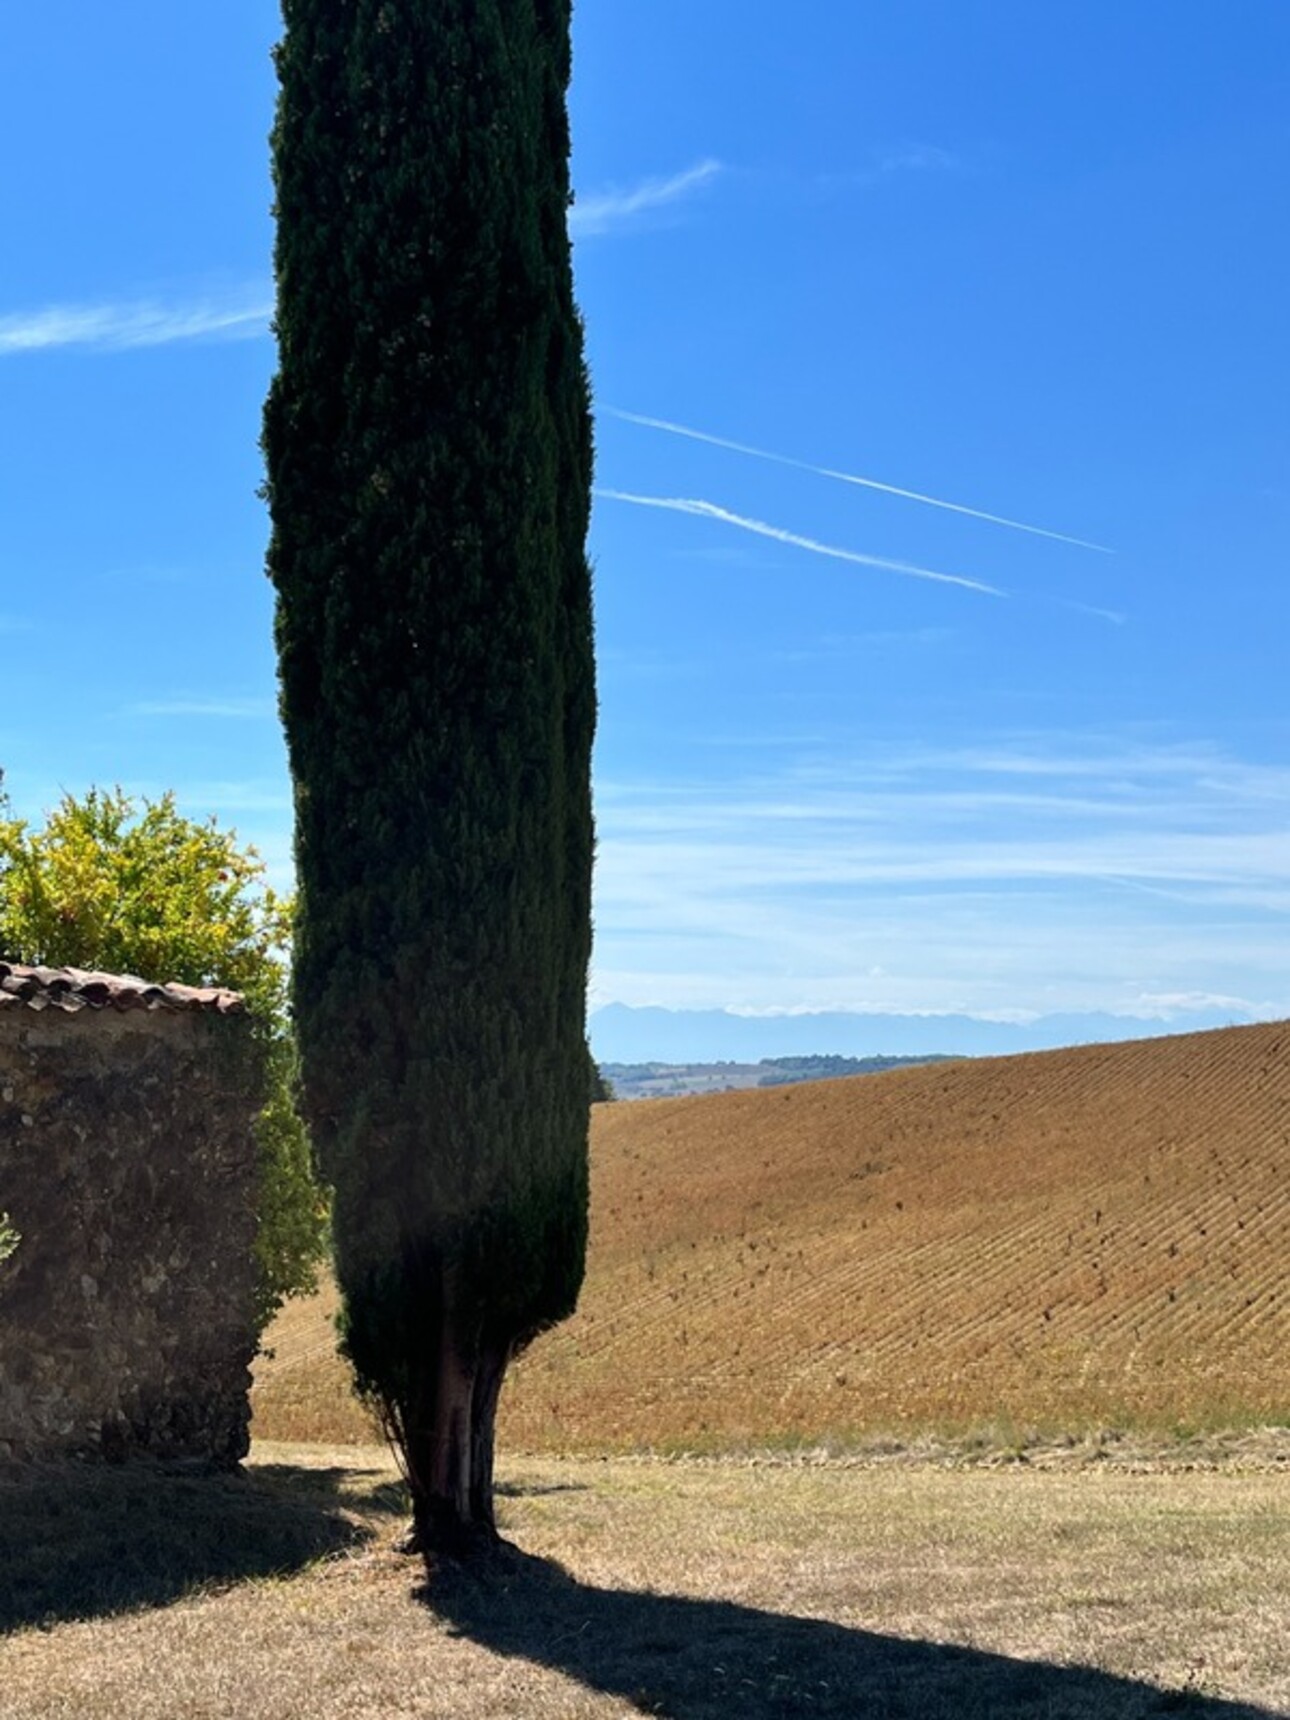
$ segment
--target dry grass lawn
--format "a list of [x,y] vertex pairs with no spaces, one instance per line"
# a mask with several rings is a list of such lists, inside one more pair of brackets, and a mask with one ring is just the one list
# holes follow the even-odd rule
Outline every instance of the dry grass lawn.
[[587,1720],[645,1713],[692,1720],[808,1715],[1002,1720],[1126,1720],[1177,1713],[1215,1720],[1290,1714],[1290,1437],[1269,1435],[1216,1450],[1034,1449],[1029,1462],[970,1461],[943,1449],[841,1460],[519,1460],[503,1466],[504,1528],[520,1547],[483,1578],[446,1566],[431,1574],[391,1549],[403,1503],[380,1449],[260,1448],[247,1479],[201,1480],[126,1472],[65,1472],[35,1489],[7,1480],[0,1509],[0,1714],[7,1720],[482,1720],[493,1715]]
[[[515,1450],[710,1449],[833,1438],[840,1446],[876,1432],[989,1425],[1005,1431],[1204,1427],[1290,1421],[1290,1022],[1132,1043],[934,1066],[804,1086],[597,1107],[592,1125],[592,1242],[580,1311],[513,1368],[501,1410],[501,1444]],[[287,1308],[268,1338],[276,1353],[257,1368],[256,1434],[277,1439],[359,1440],[371,1436],[334,1352],[330,1292]]]

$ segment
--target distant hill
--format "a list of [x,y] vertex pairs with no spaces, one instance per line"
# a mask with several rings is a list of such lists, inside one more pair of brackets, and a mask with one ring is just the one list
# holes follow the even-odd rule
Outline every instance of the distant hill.
[[817,1055],[765,1059],[749,1065],[733,1062],[669,1064],[665,1063],[612,1063],[601,1066],[601,1073],[611,1084],[615,1098],[622,1100],[685,1096],[792,1084],[816,1080],[883,1073],[895,1068],[946,1060],[939,1057],[898,1057],[878,1056],[863,1058]]
[[1236,1025],[1226,1010],[1192,1011],[1186,1019],[1174,1022],[1100,1013],[1055,1014],[1024,1023],[993,1021],[963,1014],[909,1015],[837,1011],[790,1014],[744,1015],[725,1010],[674,1010],[613,1003],[592,1011],[588,1027],[593,1052],[598,1062],[633,1064],[655,1061],[673,1064],[731,1061],[741,1064],[801,1055],[839,1055],[853,1057],[1001,1056],[1089,1043],[1107,1043]]
[[[1290,1022],[999,1059],[961,1060],[852,1079],[595,1108],[592,1138],[591,1250],[580,1311],[521,1358],[503,1396],[498,1437],[513,1449],[696,1447],[981,1427],[1078,1431],[1126,1424],[1153,1429],[1290,1420]],[[254,1432],[266,1437],[340,1440],[367,1432],[335,1357],[328,1294],[287,1308],[266,1336],[274,1355],[257,1363]]]

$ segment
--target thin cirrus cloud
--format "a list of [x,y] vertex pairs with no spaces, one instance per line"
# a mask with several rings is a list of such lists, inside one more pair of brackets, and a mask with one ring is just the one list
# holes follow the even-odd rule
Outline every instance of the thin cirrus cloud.
[[940,171],[953,171],[960,168],[961,163],[955,155],[941,147],[924,143],[907,143],[887,148],[877,152],[874,165],[880,173]]
[[[90,304],[56,304],[0,316],[0,357],[73,349],[98,352],[126,351],[195,341],[256,339],[268,333],[274,307],[273,290],[259,283],[230,292],[172,304],[152,299]],[[633,186],[578,198],[569,215],[569,230],[573,237],[595,236],[632,222],[636,217],[673,205],[703,189],[723,171],[721,162],[709,157],[670,177],[646,179]]]
[[271,290],[257,285],[226,295],[168,304],[153,300],[85,305],[58,305],[0,316],[0,357],[73,348],[102,352],[126,351],[199,340],[246,340],[266,335],[274,308]]
[[762,537],[822,556],[860,566],[893,572],[903,576],[957,586],[989,596],[1004,597],[1007,593],[982,581],[830,545],[767,523],[737,514],[706,500],[648,496],[599,487],[595,492],[598,497],[628,504],[710,519]]
[[[1273,897],[1283,913],[1290,876],[1290,838],[1276,819],[1286,772],[1194,748],[1117,747],[1067,750],[1060,736],[1048,753],[1025,743],[899,755],[803,760],[745,780],[701,775],[684,784],[600,785],[606,856],[631,848],[644,863],[643,843],[678,884],[682,860],[694,890],[721,893],[737,884],[866,887],[877,884],[956,884],[963,887],[1047,882],[1142,890],[1188,905],[1220,898],[1256,909]],[[1049,780],[1038,795],[1014,781],[1037,772]]]
[[574,237],[596,236],[631,221],[637,216],[675,204],[706,187],[723,171],[722,163],[714,159],[708,158],[670,177],[645,179],[632,187],[577,197],[569,213],[569,232]]
[[177,699],[135,703],[129,708],[132,715],[151,718],[191,717],[224,720],[254,720],[270,718],[276,714],[272,699],[260,697],[240,698]]
[[600,411],[623,422],[663,432],[841,482],[956,513],[1021,532],[1050,539],[1105,554],[1114,554],[1110,548],[1070,535],[869,478],[818,465],[789,456],[758,448],[673,422],[613,407],[601,406]]
[[764,753],[743,773],[724,759],[705,765],[697,748],[686,777],[603,779],[598,782],[597,975],[604,996],[635,1003],[987,1013],[1098,1009],[1167,1016],[1210,1007],[1271,1018],[1288,1012],[1283,928],[1290,901],[1290,840],[1282,816],[1289,773],[1284,765],[1233,756],[1206,741],[1168,741],[1149,725],[1138,731],[999,733],[947,748],[860,741],[842,730],[774,763]]

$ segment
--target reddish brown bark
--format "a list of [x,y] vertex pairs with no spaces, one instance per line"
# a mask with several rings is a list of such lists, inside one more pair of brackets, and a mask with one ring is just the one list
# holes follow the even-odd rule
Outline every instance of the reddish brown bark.
[[497,1542],[494,1496],[494,1459],[496,1410],[511,1350],[505,1343],[464,1342],[446,1317],[437,1343],[437,1366],[431,1373],[426,1397],[395,1433],[403,1453],[413,1503],[413,1527],[403,1544],[406,1550],[459,1557],[486,1549]]
[[472,1400],[471,1445],[471,1519],[495,1536],[494,1476],[495,1426],[497,1408],[506,1368],[510,1358],[510,1346],[494,1345],[483,1349],[476,1369]]

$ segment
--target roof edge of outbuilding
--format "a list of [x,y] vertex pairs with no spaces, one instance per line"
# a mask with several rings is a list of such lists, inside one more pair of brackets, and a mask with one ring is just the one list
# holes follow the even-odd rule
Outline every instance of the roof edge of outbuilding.
[[245,1001],[238,992],[218,987],[196,987],[175,982],[156,984],[132,975],[121,975],[70,967],[35,966],[0,960],[0,1007],[24,1007],[38,1011],[52,1008],[73,1014],[85,1009],[119,1011],[199,1011],[224,1015],[245,1013]]

